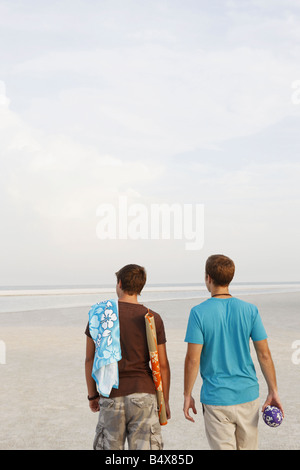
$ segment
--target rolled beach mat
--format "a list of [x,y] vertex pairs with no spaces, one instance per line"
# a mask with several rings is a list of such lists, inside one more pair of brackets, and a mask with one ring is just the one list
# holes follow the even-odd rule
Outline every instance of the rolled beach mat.
[[157,337],[154,316],[148,309],[148,313],[145,316],[146,329],[146,333],[148,346],[151,365],[152,371],[152,375],[155,386],[158,406],[159,421],[161,425],[167,425],[167,420],[166,411],[163,393],[163,388],[161,376],[159,360],[157,344]]

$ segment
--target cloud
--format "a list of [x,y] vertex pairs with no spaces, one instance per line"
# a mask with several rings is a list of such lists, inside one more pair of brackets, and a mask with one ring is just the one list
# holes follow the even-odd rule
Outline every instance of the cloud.
[[[133,2],[72,2],[64,0],[57,10],[52,4],[30,8],[34,2],[16,8],[13,2],[0,4],[0,22],[7,47],[4,52],[2,82],[0,86],[0,146],[1,158],[0,191],[2,206],[3,234],[10,248],[18,246],[18,256],[22,259],[22,243],[18,243],[18,231],[22,233],[23,248],[33,243],[32,250],[39,253],[41,259],[50,263],[53,250],[58,248],[60,266],[71,260],[99,251],[108,260],[110,254],[123,260],[136,250],[155,264],[157,251],[162,249],[169,260],[178,249],[174,244],[153,246],[145,253],[145,245],[98,245],[94,239],[96,225],[95,210],[101,202],[115,202],[121,193],[141,202],[205,202],[208,239],[205,243],[208,249],[224,242],[229,249],[254,242],[266,246],[275,231],[277,240],[284,234],[284,224],[298,234],[299,226],[289,207],[296,209],[299,199],[296,180],[300,175],[297,160],[297,132],[300,107],[293,104],[291,84],[300,78],[298,61],[299,49],[299,24],[297,4],[291,0],[270,2],[226,1],[197,2],[190,0],[184,3],[178,0],[148,4]],[[190,258],[182,254],[180,261],[183,271],[189,273]],[[284,223],[279,225],[278,209]]]
[[[151,184],[160,176],[164,169],[163,164],[148,165],[145,161],[138,161],[131,159],[124,161],[112,155],[102,154],[95,147],[80,144],[74,140],[63,135],[55,134],[50,134],[34,129],[9,108],[3,83],[1,87],[0,128],[1,138],[0,143],[1,165],[0,187],[2,203],[6,206],[6,211],[10,210],[11,215],[24,211],[37,221],[48,225],[50,232],[56,224],[59,234],[59,226],[67,219],[72,219],[95,222],[96,209],[102,201],[109,202],[115,198],[121,192],[125,194],[131,194],[136,183]],[[60,236],[62,238],[69,236],[62,230]]]
[[0,106],[1,108],[5,108],[9,106],[10,102],[6,95],[6,90],[5,83],[2,81],[0,81]]
[[[3,272],[0,282],[5,285],[10,284],[76,282],[83,276],[91,282],[95,272],[99,274],[97,255],[100,250],[103,265],[108,262],[110,250],[104,249],[99,243],[96,236],[97,219],[96,212],[99,205],[103,203],[116,203],[120,194],[135,200],[143,200],[143,185],[153,186],[164,171],[164,162],[150,163],[130,157],[125,161],[113,155],[99,152],[98,148],[92,145],[82,144],[63,134],[53,134],[33,127],[9,107],[9,100],[6,95],[4,83],[2,81],[0,100],[0,166],[0,196],[1,200],[0,215],[2,227],[2,243],[5,248],[1,253],[1,264],[7,268]],[[84,273],[88,268],[90,275],[72,271],[73,263],[81,266]],[[91,257],[89,268],[85,265],[86,259]]]
[[[152,8],[142,7],[132,2],[132,10],[123,7],[121,1],[100,7],[91,4],[83,13],[79,2],[75,5],[74,21],[67,25],[65,39],[62,44],[54,39],[42,48],[37,46],[31,54],[24,54],[11,65],[9,76],[15,81],[21,78],[27,84],[20,98],[23,102],[22,117],[36,129],[40,127],[52,133],[62,133],[86,145],[92,144],[102,152],[114,155],[121,159],[167,159],[176,154],[218,144],[222,141],[255,134],[295,113],[296,109],[291,104],[291,83],[298,78],[299,67],[295,60],[297,47],[293,31],[299,30],[297,16],[288,13],[281,15],[283,3],[277,2],[276,8],[261,8],[257,2],[253,8],[246,1],[243,9],[239,2],[232,1],[203,6],[188,1],[183,8],[181,2],[155,2]],[[100,25],[97,32],[81,23],[82,41],[79,48],[76,38],[79,12],[88,17],[92,26],[97,16]],[[56,33],[56,13],[52,12],[49,18],[48,32]],[[60,26],[70,3],[63,2],[62,15],[57,21]],[[91,39],[90,33],[94,41],[85,42],[86,35]],[[38,9],[33,15],[42,15]],[[277,41],[279,32],[283,40]],[[126,21],[120,21],[123,15]]]
[[78,86],[70,84],[53,96],[32,99],[23,115],[36,127],[40,124],[55,132],[59,129],[71,136],[79,135],[82,141],[91,139],[95,145],[109,153],[110,149],[121,158],[134,154],[135,158],[151,157],[160,159],[176,153],[214,144],[220,141],[254,134],[297,112],[291,103],[291,83],[297,76],[297,63],[277,56],[271,50],[261,50],[237,46],[229,50],[176,50],[163,46],[150,44],[145,46],[121,47],[110,50],[103,49],[53,52],[36,59],[16,65],[14,71],[16,75],[31,76],[45,81],[52,74],[58,82],[64,76],[79,76],[83,72],[86,77],[93,76],[98,85]]

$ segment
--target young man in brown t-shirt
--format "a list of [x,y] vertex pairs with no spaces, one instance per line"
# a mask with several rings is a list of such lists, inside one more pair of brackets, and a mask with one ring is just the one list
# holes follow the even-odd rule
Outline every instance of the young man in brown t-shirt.
[[[132,264],[125,266],[116,273],[120,332],[120,343],[122,358],[118,363],[119,385],[117,389],[113,388],[108,399],[98,395],[96,384],[92,376],[92,371],[95,352],[95,344],[90,334],[88,325],[86,329],[87,338],[85,367],[90,409],[94,412],[100,411],[94,444],[94,450],[122,450],[127,437],[129,450],[163,449],[163,446],[157,408],[156,392],[149,363],[149,354],[146,335],[145,318],[148,309],[138,302],[137,298],[146,283],[146,273],[144,268],[137,265]],[[170,371],[166,348],[166,341],[164,325],[160,315],[152,311],[154,316],[157,336],[158,351],[167,417],[170,420],[169,396],[170,380]]]

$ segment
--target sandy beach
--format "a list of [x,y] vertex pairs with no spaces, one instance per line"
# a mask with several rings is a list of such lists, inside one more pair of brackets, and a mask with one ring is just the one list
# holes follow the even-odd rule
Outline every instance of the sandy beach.
[[[91,412],[88,405],[84,373],[85,343],[84,332],[88,316],[88,307],[70,308],[0,314],[0,340],[6,344],[6,364],[0,364],[1,387],[0,392],[0,450],[16,449],[37,450],[50,449],[91,450],[98,415]],[[257,305],[269,336],[269,343],[276,369],[280,395],[285,409],[285,418],[282,425],[277,429],[268,428],[260,419],[259,430],[259,449],[300,449],[300,365],[292,362],[293,342],[300,339],[300,324],[299,317],[300,293],[239,296],[244,299]],[[199,397],[201,382],[199,378],[194,389],[194,397],[199,406],[195,425],[184,419],[182,411],[183,397],[183,367],[186,348],[184,341],[185,331],[190,308],[204,299],[194,300],[153,301],[146,304],[161,315],[165,323],[167,338],[167,349],[172,373],[171,394],[170,398],[172,418],[162,429],[165,450],[207,450],[208,446],[205,434]],[[266,396],[266,386],[255,357],[253,356],[260,384],[260,398],[262,404]]]

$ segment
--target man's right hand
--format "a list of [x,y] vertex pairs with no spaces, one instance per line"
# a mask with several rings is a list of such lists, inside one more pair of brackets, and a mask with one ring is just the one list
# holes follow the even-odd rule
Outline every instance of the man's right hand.
[[189,411],[190,407],[192,409],[194,414],[197,414],[197,411],[195,405],[195,401],[193,397],[191,396],[185,396],[184,399],[184,404],[183,409],[184,415],[186,419],[192,422],[195,422],[194,418],[190,416]]
[[91,400],[90,399],[89,404],[91,411],[95,413],[96,412],[100,411],[99,398],[95,398],[97,399]]
[[278,408],[279,408],[282,413],[282,414],[284,418],[284,413],[282,405],[277,392],[273,392],[275,393],[269,393],[265,402],[262,407],[262,412],[264,411],[267,406],[274,406]]

